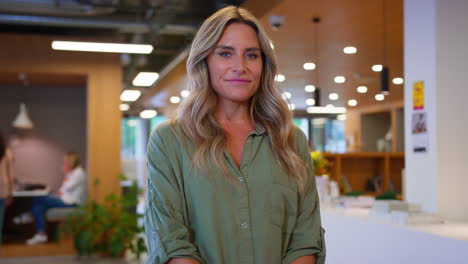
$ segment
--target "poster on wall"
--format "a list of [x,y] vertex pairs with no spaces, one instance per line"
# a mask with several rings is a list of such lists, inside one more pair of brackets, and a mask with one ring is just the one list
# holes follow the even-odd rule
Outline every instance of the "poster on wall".
[[413,151],[416,153],[426,153],[428,149],[429,139],[428,135],[427,118],[427,114],[424,110],[424,81],[418,81],[413,83],[413,109],[411,125],[412,133]]
[[413,110],[423,110],[424,108],[424,81],[418,81],[413,83]]
[[427,152],[428,144],[429,140],[428,138],[427,121],[427,117],[426,112],[414,112],[412,115],[412,131],[413,149],[415,153]]

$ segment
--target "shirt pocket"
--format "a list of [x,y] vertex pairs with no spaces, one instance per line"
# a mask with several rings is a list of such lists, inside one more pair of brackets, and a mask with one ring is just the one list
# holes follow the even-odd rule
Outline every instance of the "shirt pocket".
[[298,194],[297,185],[286,175],[282,173],[272,173],[273,178],[270,183],[271,187],[269,187],[267,204],[268,208],[270,223],[280,228],[284,232],[288,232],[295,223],[296,222],[298,206]]

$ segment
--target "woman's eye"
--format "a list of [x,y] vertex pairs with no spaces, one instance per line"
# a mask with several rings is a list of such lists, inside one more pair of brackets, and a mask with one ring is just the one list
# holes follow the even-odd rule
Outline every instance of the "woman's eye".
[[222,51],[224,52],[220,52],[219,55],[223,57],[227,57],[231,55],[231,53],[227,51]]
[[258,58],[258,55],[254,53],[250,53],[252,54],[248,54],[247,57],[250,59],[254,59]]

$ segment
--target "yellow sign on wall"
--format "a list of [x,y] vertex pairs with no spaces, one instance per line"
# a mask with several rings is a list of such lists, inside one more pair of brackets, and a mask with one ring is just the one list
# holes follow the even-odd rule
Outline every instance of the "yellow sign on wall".
[[414,110],[419,110],[424,109],[424,81],[417,81],[419,82],[414,82],[413,87],[413,106]]

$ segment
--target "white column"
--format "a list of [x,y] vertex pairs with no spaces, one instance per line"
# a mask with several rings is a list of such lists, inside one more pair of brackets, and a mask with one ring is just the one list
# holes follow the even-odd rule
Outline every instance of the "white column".
[[[467,208],[468,200],[468,124],[466,116],[468,109],[463,109],[463,105],[468,105],[468,89],[467,85],[468,73],[468,17],[466,13],[468,9],[468,0],[405,0],[404,7],[404,32],[405,104],[405,152],[406,156],[405,197],[407,201],[422,204],[424,210],[428,212],[437,212],[450,219],[468,220],[468,212]],[[428,142],[428,149],[426,153],[414,153],[413,148],[413,140],[411,132],[411,116],[413,112],[413,84],[417,81],[424,81],[425,87],[424,95],[425,99],[424,110],[427,116]]]

